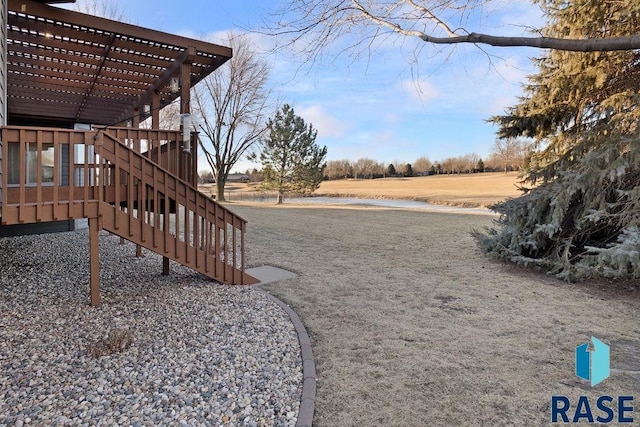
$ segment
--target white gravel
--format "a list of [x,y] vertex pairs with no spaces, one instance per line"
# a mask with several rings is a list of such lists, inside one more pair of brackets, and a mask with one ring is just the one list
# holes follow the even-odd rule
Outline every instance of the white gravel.
[[[174,263],[170,277],[162,277],[162,258],[146,250],[143,258],[134,258],[135,248],[132,244],[118,245],[119,238],[102,233],[100,246],[102,305],[98,308],[88,307],[88,236],[87,231],[0,239],[0,426],[39,425],[122,425],[145,426],[167,425],[292,426],[296,423],[302,387],[302,365],[297,334],[286,313],[260,293],[248,288],[222,286]],[[133,338],[133,344],[105,356],[95,357],[87,351],[106,341],[110,333],[121,333]]]

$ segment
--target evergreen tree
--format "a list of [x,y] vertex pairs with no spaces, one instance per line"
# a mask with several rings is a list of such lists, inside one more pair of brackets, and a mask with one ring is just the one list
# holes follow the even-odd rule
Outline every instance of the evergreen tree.
[[307,125],[301,117],[295,115],[293,108],[285,104],[267,124],[268,135],[263,142],[263,146],[260,156],[264,171],[263,188],[278,191],[278,204],[282,204],[285,193],[309,194],[317,189],[323,178],[323,171],[326,165],[325,160],[327,152],[327,147],[320,148],[315,142],[317,132],[311,124]]
[[[540,71],[530,78],[525,97],[504,115],[492,119],[500,125],[500,138],[524,136],[535,139],[534,151],[528,157],[523,185],[536,184],[524,196],[498,204],[493,208],[501,214],[497,227],[483,235],[477,234],[481,247],[498,256],[521,264],[541,266],[563,278],[572,279],[594,276],[640,278],[640,108],[640,50],[617,52],[575,53],[554,50],[536,61]],[[608,1],[604,0],[537,0],[550,19],[543,33],[549,36],[590,38],[640,33],[640,2],[633,0]]]
[[390,176],[395,176],[397,173],[396,169],[393,163],[390,163],[388,167],[387,168],[387,175]]
[[404,168],[404,176],[407,177],[412,177],[414,176],[414,172],[411,164],[406,164]]

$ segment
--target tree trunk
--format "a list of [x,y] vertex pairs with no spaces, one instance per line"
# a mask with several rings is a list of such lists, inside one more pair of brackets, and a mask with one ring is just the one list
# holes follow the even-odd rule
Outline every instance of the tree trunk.
[[284,193],[281,189],[278,193],[277,202],[277,204],[282,204],[284,199]]
[[215,180],[216,178],[216,201],[219,202],[225,202],[224,191],[226,180],[224,174],[222,170],[220,170],[216,172]]

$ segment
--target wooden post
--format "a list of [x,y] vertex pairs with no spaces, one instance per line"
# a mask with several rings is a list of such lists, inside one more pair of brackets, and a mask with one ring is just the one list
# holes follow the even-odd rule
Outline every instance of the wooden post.
[[[152,98],[151,111],[152,109],[152,129],[158,130],[160,127],[160,97],[158,92],[154,92]],[[163,256],[162,262],[162,275],[166,276],[170,274],[169,262],[169,258]],[[160,156],[161,151],[159,141],[158,142],[157,148],[158,152],[158,163],[161,163]],[[167,204],[169,203],[169,199],[164,194],[164,203]],[[155,223],[154,227],[158,227],[159,221],[154,221]],[[158,197],[160,193],[156,192],[154,197]],[[159,212],[154,212],[154,216],[159,214]],[[156,206],[160,207],[160,203],[156,203]],[[168,233],[165,229],[165,234]],[[166,213],[162,215],[167,215]]]
[[90,248],[90,305],[95,307],[100,305],[100,279],[99,275],[100,271],[99,264],[99,218],[89,218]]
[[[181,91],[180,114],[191,114],[190,105],[191,75],[191,62],[184,62],[181,67]],[[188,182],[192,182],[189,176],[192,168],[189,160],[191,159],[191,154],[177,149],[177,155],[180,156],[180,168],[178,176],[182,179]],[[191,129],[183,129],[181,125],[182,132],[190,135]]]
[[140,120],[140,115],[141,113],[139,109],[135,109],[134,112],[131,123],[131,127],[134,128],[139,128]]
[[152,128],[153,129],[159,129],[160,123],[160,96],[158,92],[154,92],[152,96],[151,105]]
[[199,136],[198,132],[191,132],[192,150],[192,168],[191,172],[192,176],[192,184],[197,190],[198,186],[198,175],[197,164],[199,144]]
[[162,275],[167,276],[170,274],[170,270],[169,259],[168,257],[163,257],[163,270]]
[[180,113],[190,113],[190,101],[191,79],[191,63],[187,61],[181,65],[181,86]]
[[[136,109],[133,116],[132,121],[132,127],[136,129],[140,127],[140,110]],[[135,140],[133,144],[133,148],[136,152],[141,153],[141,148],[140,144],[141,144],[140,140]],[[138,257],[142,257],[142,246],[136,243],[136,247],[135,256]],[[141,205],[140,207],[141,201],[139,198],[138,203],[138,214],[140,217]],[[133,210],[132,206],[130,210]],[[138,184],[141,185],[141,183]]]

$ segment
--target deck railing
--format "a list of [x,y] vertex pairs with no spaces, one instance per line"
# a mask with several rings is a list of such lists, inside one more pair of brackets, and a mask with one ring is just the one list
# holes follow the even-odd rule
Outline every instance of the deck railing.
[[190,143],[186,148],[183,138],[183,132],[178,130],[161,130],[118,127],[105,128],[105,132],[112,136],[137,153],[141,154],[154,162],[169,172],[177,176],[181,179],[195,186],[197,185],[197,166],[198,132],[190,132]]
[[[170,171],[184,172],[185,178],[192,179],[195,168],[187,161],[195,152],[183,154],[181,132],[142,130],[123,128],[92,131],[8,126],[1,129],[2,143],[2,224],[32,223],[81,218],[100,218],[105,229],[222,282],[232,284],[246,284],[244,247],[246,221],[198,191],[192,183]],[[192,140],[193,147],[198,140]]]
[[13,224],[43,222],[67,219],[85,218],[98,216],[100,193],[99,177],[95,158],[94,137],[96,132],[75,130],[19,127],[3,127],[1,131],[2,145],[2,224]]
[[112,224],[116,233],[134,242],[178,261],[225,283],[243,284],[245,267],[244,246],[246,221],[198,191],[190,184],[165,170],[146,156],[130,149],[109,133],[105,133],[95,151],[101,156],[101,172],[105,185],[105,198],[112,208],[103,210],[104,224]]

